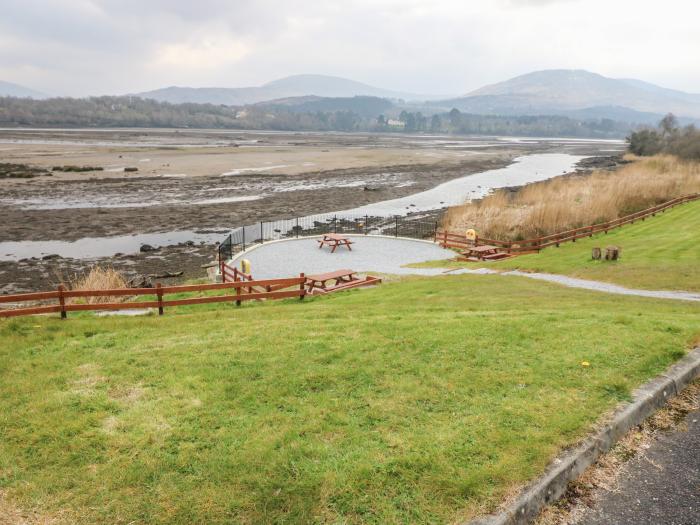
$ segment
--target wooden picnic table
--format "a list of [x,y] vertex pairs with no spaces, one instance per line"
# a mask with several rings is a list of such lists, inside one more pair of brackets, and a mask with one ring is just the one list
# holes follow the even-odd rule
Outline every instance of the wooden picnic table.
[[468,248],[461,254],[467,257],[474,257],[479,259],[483,259],[484,257],[497,254],[498,250],[498,246],[488,245],[481,245]]
[[307,290],[310,294],[316,289],[327,291],[329,290],[327,282],[334,281],[332,288],[359,280],[355,271],[347,269],[342,269],[336,271],[320,274],[306,276],[306,282]]
[[345,245],[348,249],[348,250],[352,251],[350,244],[354,243],[346,237],[338,234],[325,234],[322,239],[318,239],[319,248],[323,248],[324,245],[328,244],[331,248],[331,253],[333,253],[339,245]]

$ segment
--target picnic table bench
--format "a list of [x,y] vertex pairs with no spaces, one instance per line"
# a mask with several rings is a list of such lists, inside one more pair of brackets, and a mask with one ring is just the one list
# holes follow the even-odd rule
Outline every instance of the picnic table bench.
[[480,245],[467,248],[465,251],[461,252],[463,256],[470,260],[496,260],[508,257],[508,254],[500,252],[498,246],[488,245]]
[[319,243],[319,248],[323,248],[324,245],[328,244],[331,248],[331,253],[335,253],[334,252],[339,245],[344,245],[348,248],[351,252],[352,250],[350,245],[354,243],[346,237],[338,234],[326,234],[320,239],[316,241]]
[[[311,294],[318,293],[322,294],[354,287],[380,283],[381,279],[371,276],[361,279],[357,276],[355,271],[347,269],[342,269],[331,272],[320,274],[306,276],[306,281],[307,293]],[[331,286],[328,285],[329,281],[333,283]]]

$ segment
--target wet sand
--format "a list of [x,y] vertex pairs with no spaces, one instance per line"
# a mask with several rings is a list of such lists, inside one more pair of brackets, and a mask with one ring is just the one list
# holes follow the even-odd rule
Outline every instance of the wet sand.
[[[516,157],[530,153],[564,152],[590,156],[611,147],[606,143],[502,140],[490,138],[467,138],[388,135],[147,130],[30,131],[0,130],[0,162],[22,163],[45,168],[69,165],[103,167],[103,171],[75,173],[55,172],[51,176],[0,180],[0,241],[76,240],[81,238],[183,230],[224,232],[235,227],[260,221],[335,211],[418,193],[455,178],[508,165]],[[94,260],[59,258],[0,261],[0,292],[25,291],[47,288],[96,263],[110,264],[133,275],[184,271],[182,278],[203,277],[202,265],[213,258],[214,245],[181,245],[160,248],[157,252],[130,254]],[[123,172],[126,167],[137,167],[137,172]]]

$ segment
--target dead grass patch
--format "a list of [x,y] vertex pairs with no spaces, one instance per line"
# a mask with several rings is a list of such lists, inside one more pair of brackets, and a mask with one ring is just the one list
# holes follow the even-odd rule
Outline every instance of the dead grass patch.
[[143,397],[145,390],[142,386],[137,384],[138,385],[121,386],[110,389],[109,394],[110,399],[129,405],[134,403]]
[[0,490],[0,525],[54,525],[71,523],[73,520],[69,519],[69,512],[61,511],[53,514],[43,514],[36,511],[28,511],[20,507],[10,500],[6,491]]

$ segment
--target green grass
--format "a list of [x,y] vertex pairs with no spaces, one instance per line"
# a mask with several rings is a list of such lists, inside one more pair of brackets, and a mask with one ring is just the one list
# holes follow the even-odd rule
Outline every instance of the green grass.
[[[483,267],[554,273],[618,284],[633,288],[660,290],[682,290],[700,292],[700,200],[685,204],[643,221],[588,238],[562,244],[559,248],[550,247],[537,254],[519,256],[508,260],[490,263],[458,263],[454,261],[437,261],[415,265],[421,267],[433,266],[444,267]],[[622,258],[616,262],[591,260],[591,249],[596,246],[604,250],[607,245],[621,246]]]
[[322,298],[242,306],[218,305],[173,308],[161,318],[96,318],[89,314],[72,315],[64,322],[49,316],[0,321],[0,492],[22,510],[69,523],[444,523],[493,509],[504,496],[539,473],[562,447],[576,443],[606,411],[628,398],[632,389],[680,357],[700,332],[700,305],[605,295],[511,277],[491,276],[451,276],[426,279],[416,278]]

